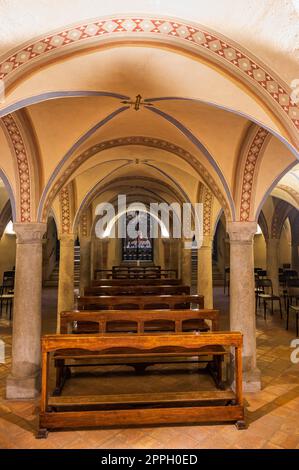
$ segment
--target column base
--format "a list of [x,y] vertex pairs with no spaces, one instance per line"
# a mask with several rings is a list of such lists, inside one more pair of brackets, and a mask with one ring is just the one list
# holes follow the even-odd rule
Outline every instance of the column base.
[[28,377],[14,377],[13,375],[9,375],[7,379],[6,386],[6,399],[11,400],[17,400],[34,399],[38,397],[40,393],[40,373],[38,373],[34,376]]
[[256,392],[261,391],[261,371],[257,368],[256,368],[249,371],[243,371],[243,391],[247,393],[248,392]]

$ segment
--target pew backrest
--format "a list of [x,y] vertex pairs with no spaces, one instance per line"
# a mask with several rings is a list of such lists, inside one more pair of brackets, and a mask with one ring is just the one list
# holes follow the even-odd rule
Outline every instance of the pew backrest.
[[119,295],[171,295],[179,295],[183,294],[190,295],[190,286],[182,285],[173,286],[169,285],[159,286],[144,285],[134,286],[127,285],[125,286],[100,286],[86,287],[84,290],[84,296],[112,295],[114,296]]
[[134,309],[138,310],[151,309],[190,309],[192,305],[196,305],[197,308],[204,308],[204,295],[169,295],[137,296],[131,296],[79,296],[77,300],[77,306],[78,310],[105,310],[109,309],[120,310],[127,310]]
[[151,325],[153,322],[157,323],[165,322],[170,323],[172,328],[175,333],[182,332],[184,327],[188,322],[201,320],[203,325],[206,320],[211,321],[212,327],[212,331],[219,331],[219,311],[211,309],[200,309],[198,310],[170,310],[122,311],[117,310],[113,311],[86,311],[82,312],[74,311],[66,311],[60,313],[60,333],[63,334],[80,330],[80,324],[84,324],[89,323],[93,325],[97,324],[97,331],[100,333],[107,333],[109,326],[117,324],[134,324],[136,333],[144,333],[146,327]]
[[147,286],[160,286],[168,285],[166,286],[173,285],[182,285],[182,279],[177,279],[171,278],[166,280],[164,279],[112,279],[108,279],[102,278],[104,279],[95,279],[91,281],[91,287],[102,286],[140,286],[138,285]]

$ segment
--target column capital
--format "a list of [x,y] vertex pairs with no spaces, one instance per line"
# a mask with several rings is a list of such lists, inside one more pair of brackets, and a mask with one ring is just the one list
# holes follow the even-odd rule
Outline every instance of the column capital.
[[257,230],[257,222],[243,222],[237,221],[239,222],[227,222],[227,231],[229,235],[230,244],[252,244],[254,236]]
[[213,245],[213,237],[209,235],[204,235],[202,239],[202,243],[200,247],[198,248],[199,250],[203,248],[204,249],[211,249]]
[[83,242],[91,242],[91,237],[90,235],[86,236],[87,235],[82,235],[79,237],[80,245],[82,241]]
[[40,244],[45,233],[47,228],[47,223],[13,223],[13,227],[16,234],[18,244]]
[[61,234],[59,238],[61,244],[63,244],[65,246],[72,246],[74,244],[75,236],[73,233],[63,233],[65,234]]

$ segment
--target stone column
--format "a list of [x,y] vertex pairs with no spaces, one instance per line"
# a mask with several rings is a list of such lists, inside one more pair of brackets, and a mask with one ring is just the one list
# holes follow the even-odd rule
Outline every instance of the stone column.
[[[59,272],[58,297],[58,313],[67,310],[72,310],[74,307],[74,234],[63,234],[60,238],[60,249]],[[57,316],[57,333],[60,329],[59,316]]]
[[91,238],[86,236],[81,236],[80,239],[80,294],[83,295],[84,293],[84,288],[90,286],[91,274]]
[[240,331],[244,334],[243,341],[243,386],[245,391],[258,391],[261,387],[260,372],[256,366],[256,329],[255,306],[254,277],[254,266],[253,239],[256,232],[257,224],[254,222],[230,222],[227,227],[230,238],[230,329],[233,331]]
[[8,399],[29,399],[34,398],[39,394],[40,386],[40,361],[41,355],[40,348],[41,326],[41,301],[42,279],[42,238],[46,230],[46,224],[38,223],[17,223],[13,225],[16,233],[16,266],[14,296],[13,333],[12,342],[12,360],[11,373],[8,377],[7,382],[6,395]]
[[171,269],[170,266],[170,256],[171,248],[170,239],[168,238],[164,238],[163,240],[164,258],[164,265],[165,269]]
[[274,295],[279,295],[279,272],[278,274],[279,268],[279,239],[271,238],[266,240],[266,247],[267,269],[267,277],[272,280],[273,291]]
[[[183,284],[191,287],[192,275],[192,249],[187,247],[186,249],[185,244],[185,240],[182,240],[181,247],[181,276]],[[187,240],[186,243],[190,243],[190,240]]]
[[205,308],[213,308],[213,287],[212,264],[212,252],[213,238],[204,235],[202,246],[198,250],[198,262],[197,293],[204,295],[204,304]]
[[109,269],[112,267],[112,263],[111,262],[109,267],[109,254],[110,238],[105,238],[101,240],[101,251],[102,265],[102,269]]

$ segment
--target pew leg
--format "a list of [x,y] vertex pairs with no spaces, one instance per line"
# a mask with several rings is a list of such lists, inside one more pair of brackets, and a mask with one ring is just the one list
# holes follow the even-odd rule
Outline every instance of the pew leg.
[[213,379],[217,388],[221,390],[225,390],[225,385],[223,381],[222,372],[222,365],[223,357],[218,355],[215,355],[212,362],[208,362],[207,367],[208,372],[209,372]]
[[57,360],[55,360],[56,374],[56,384],[55,389],[53,393],[53,396],[57,396],[61,395],[62,390],[65,383],[67,379],[71,377],[71,373],[70,368],[71,367],[65,366],[65,361],[61,359]]
[[36,439],[46,439],[48,436],[48,429],[44,428],[39,428],[36,436]]
[[235,425],[238,431],[239,430],[243,430],[247,429],[247,426],[245,420],[239,420],[237,421],[236,421]]

